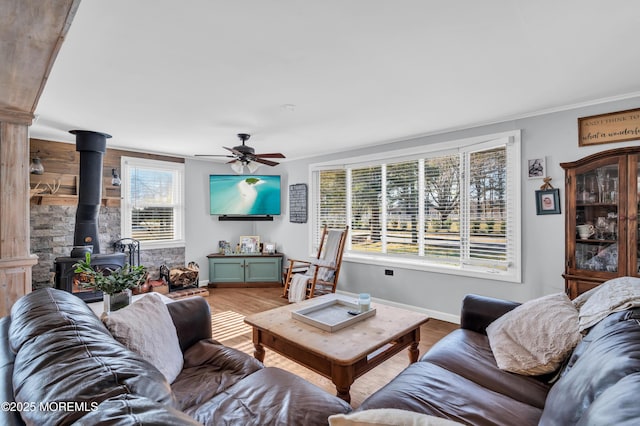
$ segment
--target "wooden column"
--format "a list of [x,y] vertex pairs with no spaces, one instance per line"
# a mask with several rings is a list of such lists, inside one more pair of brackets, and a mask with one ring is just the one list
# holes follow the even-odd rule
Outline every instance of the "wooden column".
[[[31,122],[30,114],[25,114],[21,116],[8,116],[0,115],[0,141],[0,295],[0,316],[8,315],[13,304],[18,298],[30,292],[32,287],[31,269],[37,262],[37,257],[30,254],[29,193],[29,154],[28,127]],[[6,121],[13,118],[12,122]]]
[[29,152],[28,129],[32,122],[35,109],[54,62],[81,0],[1,0],[2,24],[0,28],[0,57],[3,61],[0,70],[0,316],[8,315],[13,304],[19,297],[31,291],[31,270],[38,258],[30,254],[29,173]]

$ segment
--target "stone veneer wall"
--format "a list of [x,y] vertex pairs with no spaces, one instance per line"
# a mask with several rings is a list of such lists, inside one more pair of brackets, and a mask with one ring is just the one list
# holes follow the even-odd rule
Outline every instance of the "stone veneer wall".
[[[56,257],[68,257],[73,247],[73,237],[75,221],[76,206],[37,205],[31,204],[30,218],[31,234],[31,253],[38,255],[38,263],[33,267],[32,278],[32,284],[33,290],[54,285],[54,262]],[[162,249],[142,250],[140,256],[140,263],[148,268],[151,278],[155,279],[159,277],[159,266],[165,264],[171,267],[185,265],[185,252],[184,247]],[[99,215],[99,232],[101,253],[114,253],[113,243],[120,238],[120,223],[121,211],[120,207],[106,207],[102,206]]]

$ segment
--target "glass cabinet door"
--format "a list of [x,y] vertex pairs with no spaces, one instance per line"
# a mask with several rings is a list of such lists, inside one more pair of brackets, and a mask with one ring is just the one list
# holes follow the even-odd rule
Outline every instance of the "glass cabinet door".
[[576,210],[575,217],[575,251],[574,255],[575,269],[616,274],[623,263],[620,259],[619,229],[620,219],[619,203],[620,199],[620,171],[619,162],[611,164],[602,164],[597,167],[583,170],[577,170],[575,177]]

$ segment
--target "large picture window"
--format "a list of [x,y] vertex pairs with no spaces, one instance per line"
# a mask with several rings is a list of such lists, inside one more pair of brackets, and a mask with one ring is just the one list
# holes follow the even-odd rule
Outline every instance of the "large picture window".
[[333,227],[349,225],[350,231],[344,260],[375,263],[475,276],[489,275],[493,278],[520,282],[520,258],[519,131],[510,133],[447,143],[408,152],[387,153],[384,158],[359,158],[337,164],[312,165],[313,228],[316,241],[324,224]]
[[179,163],[127,157],[122,157],[122,236],[140,240],[143,247],[170,247],[183,246],[184,214],[183,187],[184,163]]

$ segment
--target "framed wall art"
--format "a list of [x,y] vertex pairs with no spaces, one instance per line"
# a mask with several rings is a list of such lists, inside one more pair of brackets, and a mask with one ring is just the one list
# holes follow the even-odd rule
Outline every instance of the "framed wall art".
[[578,130],[579,146],[587,146],[599,144],[619,142],[640,139],[640,108],[636,109],[622,111],[585,117],[578,118]]
[[307,199],[308,189],[306,184],[294,184],[289,186],[289,214],[291,223],[307,223]]
[[528,177],[530,179],[540,179],[546,177],[546,161],[544,156],[539,158],[529,159],[527,163]]
[[536,198],[536,205],[537,215],[560,214],[560,202],[559,189],[548,189],[544,190],[535,190]]

